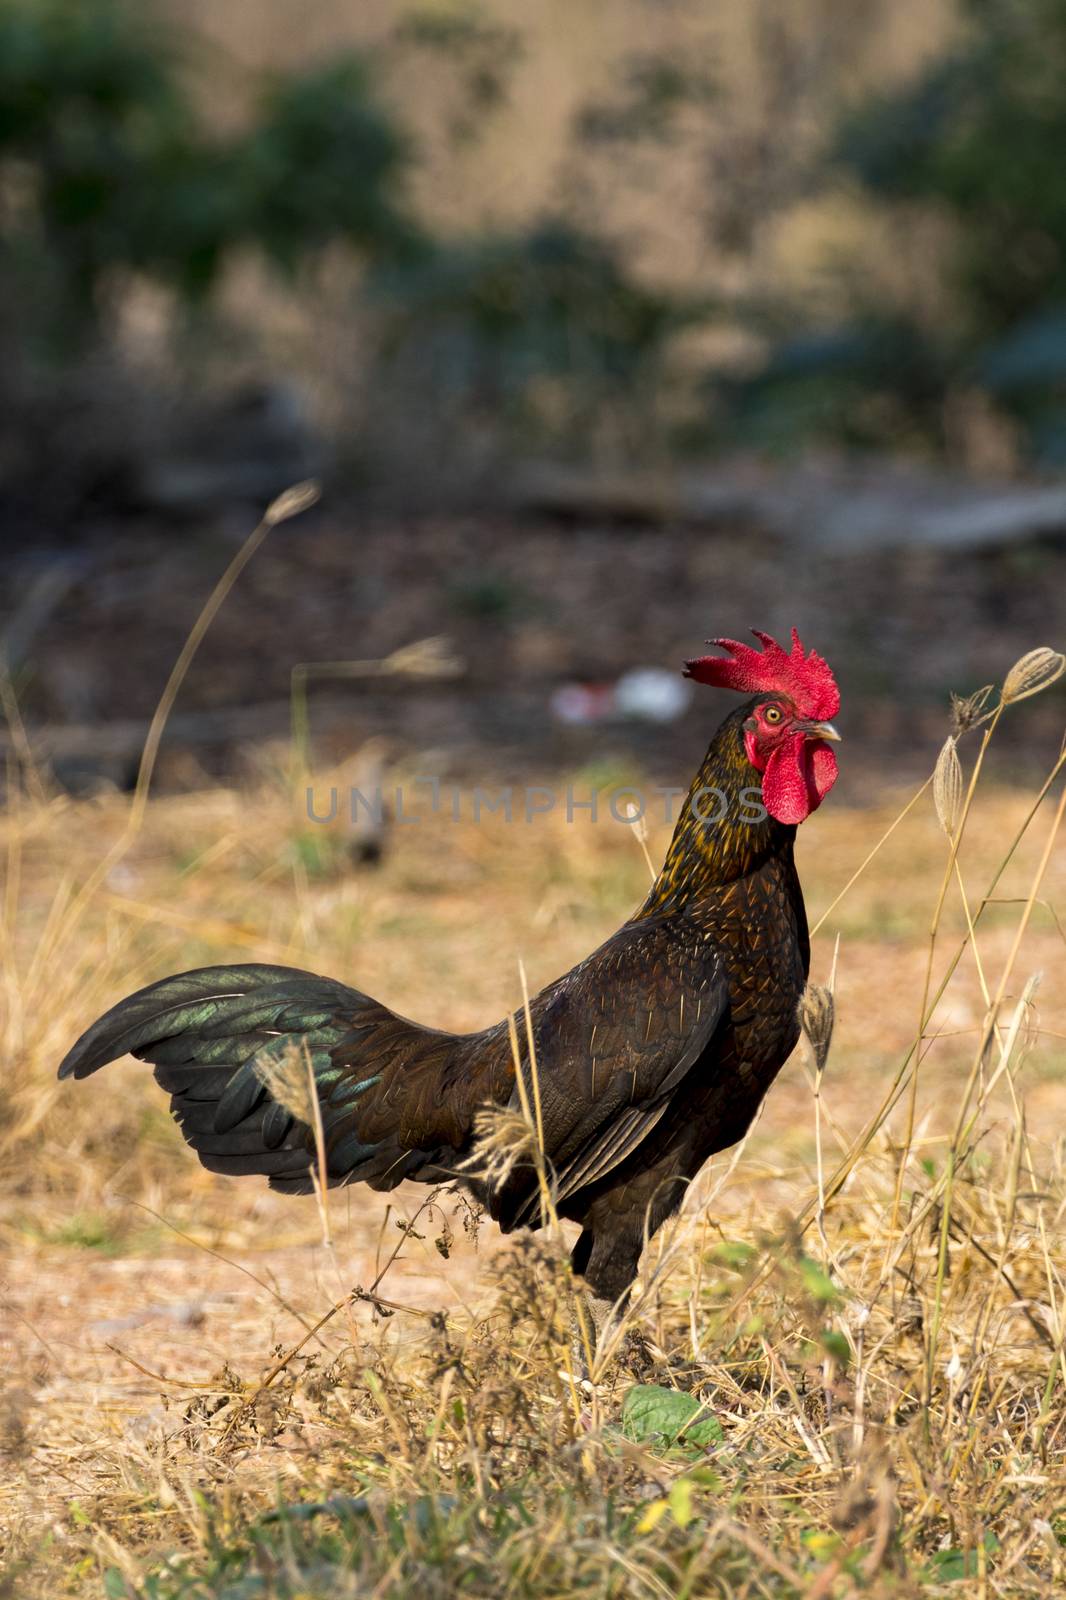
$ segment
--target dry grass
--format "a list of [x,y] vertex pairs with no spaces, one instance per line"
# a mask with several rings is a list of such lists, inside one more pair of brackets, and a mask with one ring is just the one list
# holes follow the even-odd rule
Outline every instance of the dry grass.
[[[470,1028],[520,1002],[519,956],[533,987],[584,954],[642,897],[648,869],[628,830],[608,820],[452,823],[446,812],[400,831],[380,872],[354,874],[337,830],[302,823],[283,783],[150,802],[134,839],[124,798],[79,804],[32,794],[5,814],[1,1217],[6,1382],[0,1420],[9,1593],[201,1596],[486,1595],[873,1595],[1047,1593],[1066,1576],[1066,1412],[1063,1401],[1066,1042],[1060,780],[1034,814],[1034,794],[969,788],[980,729],[962,741],[964,789],[940,807],[954,833],[948,840],[925,793],[839,902],[831,904],[907,799],[887,792],[866,812],[829,806],[800,833],[801,866],[816,933],[813,977],[827,979],[838,933],[834,1037],[824,1073],[797,1051],[742,1151],[714,1162],[681,1217],[649,1250],[637,1313],[592,1387],[572,1380],[569,1286],[555,1250],[528,1239],[502,1244],[446,1196],[333,1194],[329,1250],[315,1205],[205,1174],[182,1147],[146,1068],[124,1063],[84,1085],[56,1085],[53,1069],[74,1034],[117,996],[163,972],[222,959],[280,960],[346,977],[424,1021]],[[653,1383],[697,1398],[700,1415],[651,1428],[634,1406]]]

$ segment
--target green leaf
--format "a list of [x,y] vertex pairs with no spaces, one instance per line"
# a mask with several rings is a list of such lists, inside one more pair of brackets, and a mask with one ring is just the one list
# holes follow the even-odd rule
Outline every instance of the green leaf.
[[685,1430],[681,1443],[695,1445],[701,1449],[724,1440],[724,1434],[720,1423],[715,1416],[704,1416]]
[[721,1441],[724,1435],[717,1418],[702,1414],[704,1409],[695,1396],[656,1385],[640,1385],[631,1389],[625,1397],[622,1415],[622,1430],[625,1437],[637,1442],[657,1442],[669,1446],[677,1443],[699,1448]]
[[720,1492],[722,1488],[722,1481],[720,1476],[712,1467],[697,1464],[690,1467],[686,1470],[686,1478],[694,1485],[715,1493]]
[[847,1366],[851,1358],[851,1348],[845,1335],[841,1332],[825,1328],[819,1336],[819,1342],[826,1353],[842,1366]]
[[757,1254],[753,1246],[741,1240],[723,1240],[714,1246],[711,1255],[714,1260],[728,1266],[743,1268],[750,1264]]
[[801,1278],[806,1289],[813,1298],[824,1303],[835,1303],[841,1298],[839,1291],[827,1274],[816,1262],[806,1257],[801,1257],[798,1264]]
[[[940,1583],[959,1581],[977,1576],[978,1571],[978,1554],[976,1550],[963,1551],[953,1548],[934,1552],[927,1564],[926,1577]],[[999,1541],[995,1534],[989,1530],[985,1534],[982,1542],[985,1554],[992,1554],[999,1550]]]
[[112,1566],[105,1570],[103,1576],[103,1585],[104,1593],[108,1600],[129,1600],[130,1591],[120,1570]]

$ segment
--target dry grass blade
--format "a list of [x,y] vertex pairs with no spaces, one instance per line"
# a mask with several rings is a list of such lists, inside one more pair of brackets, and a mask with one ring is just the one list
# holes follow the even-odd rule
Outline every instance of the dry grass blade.
[[810,931],[812,939],[818,934],[831,915],[870,868],[877,856],[924,795],[932,782],[931,775],[910,798],[893,819],[813,925]]
[[316,1118],[316,1100],[309,1080],[306,1050],[294,1041],[281,1054],[273,1053],[268,1049],[258,1053],[253,1062],[253,1070],[273,1099],[309,1130],[313,1130]]
[[648,828],[646,820],[643,814],[633,802],[627,802],[625,813],[626,817],[641,848],[646,865],[652,882],[656,880],[656,870],[648,848]]
[[111,848],[96,865],[79,892],[75,907],[76,914],[88,903],[112,870],[124,857],[142,827],[157,759],[166,725],[183,682],[205,636],[233,587],[266,538],[273,525],[265,516],[248,536],[219,579],[192,626],[168,679],[150,723],[143,748],[132,800],[124,829]]
[[280,1054],[268,1047],[258,1053],[253,1062],[253,1069],[274,1100],[312,1133],[317,1167],[311,1165],[310,1174],[319,1211],[324,1248],[333,1251],[328,1206],[328,1168],[323,1121],[310,1052],[302,1041],[293,1040]]

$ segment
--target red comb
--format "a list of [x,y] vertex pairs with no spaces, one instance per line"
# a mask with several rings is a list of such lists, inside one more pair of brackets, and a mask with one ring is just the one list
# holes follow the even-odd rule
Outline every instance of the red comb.
[[732,639],[715,639],[707,642],[730,652],[729,656],[707,656],[686,662],[684,674],[696,681],[745,693],[780,692],[789,697],[802,716],[812,720],[828,720],[837,714],[840,704],[839,691],[828,663],[812,650],[807,655],[796,630],[792,628],[792,651],[788,654],[771,636],[756,629],[751,630],[764,647],[761,652]]

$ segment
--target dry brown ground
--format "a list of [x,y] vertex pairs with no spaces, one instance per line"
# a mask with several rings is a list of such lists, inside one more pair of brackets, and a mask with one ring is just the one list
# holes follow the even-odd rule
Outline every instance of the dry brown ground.
[[[118,996],[166,971],[227,960],[285,961],[349,979],[420,1021],[461,1029],[482,1025],[519,1001],[518,959],[535,987],[586,953],[641,898],[648,869],[629,830],[611,821],[455,824],[441,816],[398,831],[379,871],[352,870],[341,833],[299,823],[280,783],[245,794],[222,789],[152,802],[142,832],[94,885],[93,874],[122,835],[128,801],[31,800],[1,822],[8,863],[3,1002],[7,1011],[0,1229],[4,1252],[0,1336],[4,1364],[2,1521],[14,1556],[43,1560],[41,1583],[94,1592],[95,1556],[188,1543],[174,1494],[145,1520],[143,1476],[154,1438],[178,1439],[191,1400],[225,1368],[251,1383],[351,1284],[369,1285],[398,1241],[395,1207],[411,1216],[425,1192],[403,1188],[391,1200],[359,1190],[333,1196],[335,1255],[323,1250],[314,1202],[272,1196],[256,1183],[208,1176],[184,1150],[146,1067],[125,1062],[85,1084],[56,1085],[53,1068],[77,1032]],[[824,1167],[830,1173],[874,1110],[916,1031],[930,916],[945,862],[945,843],[927,794],[816,934],[812,976],[825,980],[839,932],[838,1024],[822,1099]],[[1030,974],[1044,973],[1022,1062],[983,1102],[980,1144],[967,1171],[969,1216],[1000,1215],[1019,1105],[1024,1105],[1029,1183],[1051,1195],[1062,1171],[1066,1100],[1066,851],[1053,851],[1004,1000],[1008,1018]],[[799,1051],[776,1083],[754,1134],[715,1199],[699,1238],[759,1241],[794,1216],[817,1188],[816,1124],[810,1065]],[[918,1122],[907,1192],[941,1169],[983,1013],[981,977],[993,991],[1012,949],[1021,906],[1005,903],[984,913],[974,954],[967,950],[937,1012],[917,1094]],[[1061,1341],[1061,1214],[1033,1202],[1015,1267],[1015,1295],[973,1251],[952,1258],[960,1328],[992,1296],[1000,1314],[994,1360],[1005,1374],[1034,1357],[1033,1317]],[[433,1247],[444,1220],[431,1214],[386,1274],[379,1292],[404,1307],[448,1310],[474,1324],[497,1292],[491,1272],[513,1247],[484,1227],[476,1249],[456,1218],[450,1261]],[[858,1284],[873,1253],[887,1246],[886,1198],[905,1119],[901,1105],[830,1208],[833,1269]],[[907,798],[886,788],[876,809],[853,812],[831,803],[800,833],[799,854],[812,922],[819,918]],[[282,1418],[243,1443],[224,1471],[227,1484],[270,1498],[272,1480],[307,1482],[319,1434]],[[1029,811],[1033,795],[1001,788],[978,797],[959,859],[972,905]],[[426,1321],[400,1310],[384,1326],[368,1304],[322,1331],[329,1351],[365,1339],[366,1361],[420,1348]],[[1006,902],[1027,895],[1052,822],[1050,803],[1039,812],[996,892]],[[939,977],[965,926],[960,897],[950,894],[934,970]],[[935,1226],[907,1268],[921,1298],[935,1277]],[[1063,1501],[1062,1427],[1057,1424],[1041,1482]],[[217,1486],[218,1472],[200,1459],[192,1479]],[[665,1340],[662,1309],[644,1321]],[[661,826],[649,840],[654,859],[666,844]],[[36,1591],[27,1570],[14,1592]],[[965,1349],[961,1331],[942,1358]]]

